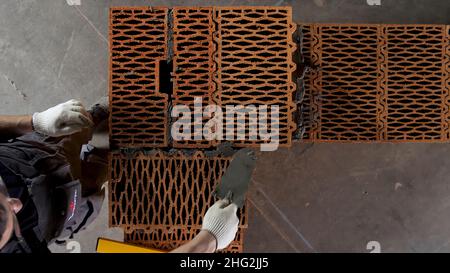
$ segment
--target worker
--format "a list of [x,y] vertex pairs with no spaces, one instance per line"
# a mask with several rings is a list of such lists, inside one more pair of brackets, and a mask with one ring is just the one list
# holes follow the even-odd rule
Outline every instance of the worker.
[[[33,115],[15,116],[0,116],[0,252],[27,253],[49,253],[48,245],[53,242],[63,243],[91,223],[99,213],[104,196],[103,185],[107,178],[107,150],[102,150],[87,144],[92,137],[93,131],[108,119],[108,98],[103,98],[86,110],[79,100],[70,100]],[[239,220],[236,215],[237,206],[221,199],[205,213],[202,231],[192,240],[172,252],[210,252],[227,247],[236,235]]]

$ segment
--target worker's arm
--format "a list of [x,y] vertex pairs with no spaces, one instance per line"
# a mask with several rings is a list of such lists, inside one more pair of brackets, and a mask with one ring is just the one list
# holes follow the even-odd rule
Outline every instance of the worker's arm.
[[237,206],[233,203],[229,204],[228,200],[218,200],[206,213],[203,222],[202,229],[198,235],[193,240],[182,246],[172,251],[173,253],[198,252],[211,253],[227,247],[233,240],[238,229],[239,220],[236,214],[237,210]]
[[71,134],[79,131],[85,127],[92,126],[93,124],[90,116],[79,101],[75,100],[71,100],[64,103],[59,104],[42,112],[37,112],[32,115],[16,116],[0,116],[0,136],[3,138],[7,138],[19,136],[34,130],[45,135],[54,136],[59,136]]
[[12,137],[19,136],[32,131],[32,116],[30,115],[24,115],[22,116],[0,116],[0,135],[6,137]]
[[215,238],[209,231],[205,230],[201,230],[200,233],[195,236],[193,240],[183,245],[172,251],[174,253],[213,253],[216,249],[216,240]]

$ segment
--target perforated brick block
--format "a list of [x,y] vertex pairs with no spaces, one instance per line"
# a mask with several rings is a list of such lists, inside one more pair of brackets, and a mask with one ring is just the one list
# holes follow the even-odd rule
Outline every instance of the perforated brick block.
[[159,63],[167,58],[168,8],[130,8],[111,8],[110,13],[110,110],[110,142],[113,147],[167,147],[168,135],[168,95],[159,91]]
[[[110,226],[123,227],[130,241],[155,246],[164,246],[164,249],[169,249],[184,243],[201,228],[203,217],[207,210],[215,201],[213,193],[219,183],[224,172],[229,164],[231,158],[220,156],[207,156],[202,152],[198,151],[191,155],[186,155],[180,152],[170,154],[159,151],[149,154],[138,153],[133,155],[127,155],[119,153],[112,153],[110,160],[109,201],[110,207]],[[247,215],[246,206],[237,212],[240,219],[240,229],[245,229],[247,225]],[[242,244],[241,240],[234,244]]]
[[[292,59],[292,55],[296,48],[292,40],[292,36],[296,28],[292,21],[292,12],[290,7],[218,7],[214,9],[217,28],[215,39],[217,46],[217,52],[216,59],[218,67],[215,77],[221,104],[225,110],[226,105],[256,106],[254,110],[250,109],[244,117],[235,116],[235,126],[227,126],[225,133],[236,136],[241,133],[246,140],[233,140],[234,145],[239,147],[257,146],[268,141],[262,139],[257,133],[258,126],[266,129],[272,137],[277,135],[269,132],[273,128],[279,127],[278,137],[281,146],[289,146],[295,125],[293,118],[293,112],[295,108],[293,101],[293,93],[295,89],[295,85],[292,79],[292,74],[296,67]],[[270,124],[270,120],[264,125],[261,121],[268,121],[268,116],[263,116],[258,125],[253,117],[261,117],[262,113],[259,109],[260,105],[279,106],[279,121]],[[226,123],[232,121],[228,118],[224,118]]]
[[306,91],[304,104],[306,111],[307,124],[305,138],[310,141],[365,142],[412,142],[449,141],[448,117],[449,113],[449,41],[449,27],[441,25],[358,25],[336,24],[312,24],[300,26],[304,34],[303,48],[305,60],[312,68],[305,81]]
[[[216,46],[213,42],[213,35],[216,26],[213,20],[213,8],[209,7],[197,7],[177,8],[173,8],[173,45],[174,49],[173,64],[173,105],[186,105],[193,114],[196,109],[194,107],[194,98],[201,98],[202,103],[200,105],[202,108],[210,104],[219,102],[213,97],[216,91],[216,85],[213,80],[213,76],[216,66],[213,58],[216,50]],[[197,130],[191,119],[183,119],[181,115],[177,122],[191,122],[192,140],[173,140],[173,146],[183,148],[206,148],[217,145],[218,141],[209,141],[202,138],[202,130]],[[200,115],[193,118],[200,118],[198,123],[202,128],[209,119]]]

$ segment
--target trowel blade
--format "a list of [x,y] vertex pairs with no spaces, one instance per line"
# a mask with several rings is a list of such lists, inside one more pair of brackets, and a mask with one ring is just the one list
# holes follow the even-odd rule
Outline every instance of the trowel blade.
[[240,208],[242,208],[245,202],[245,199],[249,184],[255,165],[256,161],[256,157],[254,151],[249,148],[244,148],[235,153],[229,166],[222,177],[221,183],[217,187],[215,192],[217,197],[223,199],[228,198],[232,203],[236,204]]

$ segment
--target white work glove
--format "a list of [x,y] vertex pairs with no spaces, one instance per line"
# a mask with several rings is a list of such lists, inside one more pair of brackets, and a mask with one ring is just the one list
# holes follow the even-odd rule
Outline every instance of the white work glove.
[[57,105],[42,112],[35,112],[32,117],[33,127],[35,131],[46,135],[56,137],[65,135],[69,135],[82,130],[84,127],[93,126],[93,123],[85,109],[80,101],[73,99]]
[[237,206],[233,203],[229,204],[228,200],[223,199],[216,202],[213,206],[209,208],[204,217],[203,221],[202,230],[206,230],[210,232],[216,239],[217,243],[217,249],[223,249],[227,247],[234,239],[238,229],[239,220],[236,214],[237,210]]

